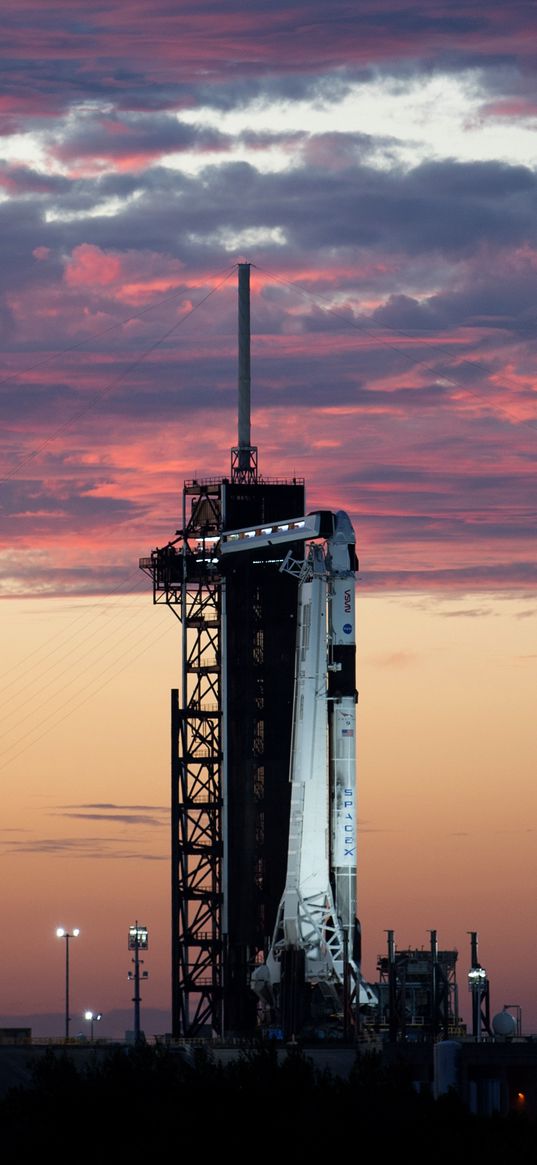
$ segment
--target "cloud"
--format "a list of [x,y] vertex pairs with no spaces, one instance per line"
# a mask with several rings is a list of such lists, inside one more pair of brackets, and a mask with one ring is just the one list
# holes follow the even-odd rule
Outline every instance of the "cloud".
[[65,280],[68,286],[74,287],[87,286],[107,286],[117,282],[121,273],[121,263],[119,257],[105,254],[97,247],[87,244],[82,244],[74,249],[70,260],[65,269]]
[[445,610],[438,613],[445,618],[474,618],[493,615],[497,615],[497,612],[493,611],[490,608],[480,607],[478,608],[467,608],[459,610],[445,611]]
[[[437,4],[412,9],[386,0],[362,0],[355,6],[339,0],[328,9],[318,0],[299,3],[248,3],[238,0],[218,11],[204,0],[188,11],[165,0],[154,0],[151,17],[149,53],[147,12],[129,0],[119,10],[82,7],[81,0],[59,8],[45,10],[38,0],[24,0],[5,17],[4,46],[10,84],[4,114],[12,117],[30,107],[48,111],[80,93],[95,100],[113,96],[120,100],[134,96],[139,105],[163,102],[170,91],[180,95],[185,86],[228,86],[237,102],[237,86],[248,81],[275,86],[279,77],[295,85],[303,74],[314,76],[345,67],[397,67],[440,59],[453,69],[466,62],[499,69],[503,61],[531,59],[531,33],[535,18],[530,8],[513,7],[508,23],[498,0],[479,10],[470,10],[458,0],[447,9]],[[25,68],[32,84],[20,85],[20,73]]]
[[133,805],[120,805],[112,803],[84,803],[79,805],[70,805],[47,811],[49,815],[62,817],[70,819],[118,823],[130,826],[153,826],[160,827],[169,825],[169,806]]
[[366,826],[358,826],[358,834],[366,834],[364,833],[373,834],[396,833],[401,831],[393,829],[387,829],[377,828]]
[[51,815],[73,819],[86,820],[119,822],[126,825],[142,825],[161,826],[167,824],[167,822],[158,820],[154,817],[149,815],[139,814],[117,813],[65,812],[60,813],[56,812]]
[[392,668],[403,668],[408,666],[414,664],[418,657],[417,653],[402,651],[370,655],[371,660],[378,666]]
[[[4,242],[0,284],[3,566],[2,593],[95,593],[117,582],[149,546],[167,542],[179,524],[178,491],[184,476],[227,474],[236,425],[236,287],[224,278],[240,254],[252,259],[253,431],[264,476],[305,475],[314,504],[348,508],[357,524],[366,586],[527,587],[533,577],[536,395],[537,171],[531,150],[504,145],[533,118],[530,35],[535,19],[514,10],[507,29],[499,2],[477,13],[460,4],[418,10],[384,1],[349,5],[236,3],[217,12],[203,1],[193,10],[157,0],[151,18],[151,53],[147,51],[147,14],[128,0],[120,13],[76,4],[58,9],[23,0],[5,22],[5,88],[0,100],[5,159],[1,172],[0,228]],[[425,90],[441,95],[426,125],[422,115]],[[495,134],[492,146],[486,126],[509,122],[509,135]],[[364,117],[364,100],[375,93],[374,117]],[[486,138],[490,156],[470,155]]]
[[156,162],[164,156],[186,151],[220,151],[231,146],[230,140],[215,129],[200,129],[182,122],[177,115],[112,112],[103,116],[91,110],[77,119],[76,128],[66,127],[60,145],[51,145],[51,157],[64,164],[69,172],[77,176],[97,175],[110,169],[122,172],[137,172]]
[[145,861],[169,861],[169,854],[147,853],[142,849],[132,850],[125,847],[123,838],[103,840],[101,837],[85,838],[39,838],[8,843],[4,848],[4,856],[45,855],[85,859],[113,859]]
[[503,591],[507,593],[526,590],[533,595],[537,577],[537,564],[533,562],[486,563],[475,560],[471,565],[457,566],[439,569],[433,566],[429,569],[423,569],[383,571],[360,571],[360,581],[365,587],[377,590],[431,591],[449,589],[457,589],[467,594],[475,590],[486,589]]
[[90,810],[94,809],[105,810],[109,810],[122,809],[134,811],[150,811],[155,813],[168,812],[169,806],[153,806],[145,804],[141,805],[121,805],[114,803],[82,803],[80,804],[63,806],[64,809],[73,809]]

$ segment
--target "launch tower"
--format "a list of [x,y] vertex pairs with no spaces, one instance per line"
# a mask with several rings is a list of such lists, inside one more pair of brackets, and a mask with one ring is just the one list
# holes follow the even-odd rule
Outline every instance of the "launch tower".
[[285,519],[288,514],[305,514],[304,480],[266,480],[258,474],[257,450],[250,441],[250,264],[239,264],[239,371],[238,446],[231,451],[230,476],[211,476],[184,482],[182,527],[165,547],[154,550],[139,566],[152,578],[154,603],[166,603],[181,623],[181,686],[171,693],[172,848],[172,1030],[175,1037],[207,1033],[247,1035],[256,1027],[256,1001],[250,986],[251,972],[270,947],[286,873],[290,802],[289,763],[291,740],[297,601],[295,580],[279,570],[292,544],[261,548],[253,554],[224,559],[213,552],[222,531]]

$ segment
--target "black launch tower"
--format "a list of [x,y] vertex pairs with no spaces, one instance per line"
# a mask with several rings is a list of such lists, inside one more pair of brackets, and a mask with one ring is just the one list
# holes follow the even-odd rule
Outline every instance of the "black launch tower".
[[172,1030],[175,1038],[209,1033],[247,1035],[255,1030],[256,1002],[249,986],[250,973],[270,945],[286,869],[290,797],[289,768],[296,626],[296,583],[279,568],[290,546],[220,559],[216,548],[220,531],[272,522],[305,513],[304,480],[266,480],[258,475],[257,450],[250,443],[250,264],[239,264],[239,371],[238,446],[231,451],[230,477],[210,477],[184,482],[182,526],[174,539],[139,562],[152,579],[154,603],[167,603],[182,624],[181,689],[172,691],[171,723],[172,821]]

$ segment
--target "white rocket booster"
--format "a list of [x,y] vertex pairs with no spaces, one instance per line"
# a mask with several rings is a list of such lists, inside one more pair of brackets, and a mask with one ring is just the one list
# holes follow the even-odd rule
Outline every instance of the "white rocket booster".
[[285,946],[304,950],[306,962],[306,979],[340,979],[343,952],[341,931],[337,921],[330,874],[330,814],[328,736],[327,669],[327,574],[325,556],[321,546],[312,544],[299,587],[295,685],[290,775],[292,784],[287,869],[286,881],[267,965],[273,986],[279,981],[279,954]]

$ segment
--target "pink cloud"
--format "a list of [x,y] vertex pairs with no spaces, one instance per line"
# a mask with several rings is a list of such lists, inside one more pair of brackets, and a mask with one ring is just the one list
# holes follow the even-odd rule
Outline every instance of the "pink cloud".
[[[165,87],[200,82],[204,85],[231,79],[257,76],[261,73],[313,73],[348,66],[425,58],[430,60],[447,52],[451,60],[458,54],[471,54],[472,60],[500,52],[532,59],[535,16],[527,6],[512,6],[506,22],[504,5],[494,1],[474,12],[459,0],[410,10],[406,0],[370,0],[357,6],[336,0],[329,8],[318,0],[267,7],[237,3],[222,8],[201,1],[195,6],[155,0],[150,10],[136,0],[127,0],[121,5],[92,6],[77,0],[46,6],[39,0],[19,0],[12,16],[5,19],[1,52],[12,64],[18,61],[27,78],[32,63],[76,61],[76,69],[65,88],[64,105],[83,91],[85,81],[116,95],[127,94],[137,82],[141,93],[134,103],[139,108],[144,101],[143,88],[153,82],[160,88],[154,99],[171,107],[175,101]],[[48,78],[38,87],[28,93],[19,84],[15,96],[6,98],[8,110],[39,115],[58,96]],[[181,92],[178,99],[185,105],[191,97]]]
[[64,277],[68,285],[74,287],[106,287],[118,281],[121,274],[121,261],[118,256],[104,253],[100,248],[90,244],[82,244],[74,248],[71,258],[65,268]]
[[490,102],[484,104],[481,108],[480,112],[483,117],[490,118],[512,120],[510,119],[524,120],[529,119],[534,120],[537,116],[537,102],[532,100],[520,97],[513,97],[511,98],[503,98]]

